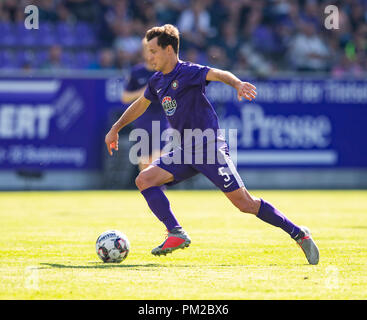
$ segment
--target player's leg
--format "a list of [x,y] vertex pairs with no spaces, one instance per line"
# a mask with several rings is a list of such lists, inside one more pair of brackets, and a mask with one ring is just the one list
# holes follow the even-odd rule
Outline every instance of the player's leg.
[[280,228],[286,232],[297,242],[304,252],[307,259],[310,264],[317,264],[319,260],[319,251],[311,236],[310,230],[306,227],[298,226],[290,220],[281,212],[272,205],[266,201],[252,196],[250,194],[245,187],[243,187],[231,192],[225,192],[225,194],[230,201],[242,212],[254,214],[263,221]]
[[165,155],[140,172],[136,180],[136,185],[146,200],[150,208],[160,221],[164,223],[168,231],[168,235],[165,241],[160,245],[152,250],[152,254],[157,255],[165,255],[177,249],[188,247],[191,242],[190,238],[177,221],[170,207],[169,201],[160,186],[167,183],[179,182],[197,173],[197,172],[188,166],[177,164],[165,165],[164,158],[169,156]]
[[234,206],[238,208],[241,212],[253,214],[262,220],[274,226],[278,227],[282,229],[286,232],[294,239],[300,232],[300,228],[289,220],[287,217],[269,203],[262,199],[257,198],[252,196],[244,186],[232,192],[226,192],[224,193]]
[[154,150],[148,155],[141,155],[140,159],[139,157],[139,162],[138,167],[139,165],[139,171],[141,171],[147,168],[150,164],[161,156],[161,151],[159,150]]
[[285,217],[285,215],[275,208],[269,203],[262,199],[253,196],[248,192],[229,154],[227,144],[223,143],[218,145],[218,150],[217,155],[218,159],[218,163],[225,163],[227,166],[218,166],[218,178],[215,180],[218,186],[232,203],[242,212],[253,214],[262,220],[268,223],[281,228],[289,234],[292,238],[296,238],[300,232],[300,228]]
[[280,228],[289,234],[302,248],[310,264],[317,264],[319,259],[319,255],[317,247],[311,237],[309,230],[306,228],[298,226],[291,221],[281,212],[269,203],[262,199],[252,196],[245,187],[241,178],[235,166],[230,157],[226,144],[219,145],[217,156],[217,163],[213,165],[205,165],[199,166],[199,170],[205,175],[221,190],[222,190],[229,200],[242,212],[253,214],[263,221]]
[[157,216],[157,218],[165,224],[168,230],[175,228],[180,226],[171,210],[169,202],[163,191],[160,186],[166,183],[173,181],[173,175],[169,172],[157,166],[153,165],[149,165],[148,167],[140,172],[135,181],[136,185],[144,197],[153,213]]
[[237,207],[241,212],[257,215],[261,205],[261,199],[252,196],[244,186],[240,187],[236,190],[229,192],[223,192],[236,208]]
[[151,164],[150,157],[140,157],[138,165],[139,169],[139,171],[143,171],[145,169]]
[[[161,156],[161,150],[152,150],[151,154],[147,155],[141,155],[141,157],[139,159],[139,165],[138,163],[139,170],[140,172],[149,167],[149,165],[150,165]],[[165,191],[166,189],[166,188],[165,184],[163,184],[159,187],[163,190],[161,191]]]

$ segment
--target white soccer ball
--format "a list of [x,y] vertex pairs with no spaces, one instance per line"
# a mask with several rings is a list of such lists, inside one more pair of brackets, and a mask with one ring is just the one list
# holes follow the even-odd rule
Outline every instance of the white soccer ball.
[[103,262],[110,263],[119,263],[124,260],[127,256],[130,250],[130,244],[128,239],[125,234],[119,231],[115,230],[109,230],[104,232],[97,238],[96,245],[96,252],[98,256]]

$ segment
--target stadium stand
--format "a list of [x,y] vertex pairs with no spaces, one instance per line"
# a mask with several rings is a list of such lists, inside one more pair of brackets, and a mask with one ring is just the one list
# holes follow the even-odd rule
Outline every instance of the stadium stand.
[[[53,64],[53,55],[60,55],[58,67],[65,69],[94,69],[106,48],[113,50],[114,62],[110,67],[116,69],[129,67],[137,62],[140,43],[139,40],[148,28],[156,24],[174,23],[180,28],[182,35],[181,50],[182,58],[196,59],[195,62],[253,73],[270,75],[290,71],[315,72],[326,72],[336,77],[350,74],[360,76],[367,68],[367,2],[359,0],[338,1],[308,0],[253,0],[204,0],[200,1],[178,0],[47,0],[27,1],[4,0],[0,2],[0,69],[31,69],[44,68]],[[324,27],[325,14],[323,9],[329,4],[335,4],[340,10],[340,27],[336,32],[332,32]],[[39,8],[40,26],[38,30],[29,31],[24,28],[24,7],[29,4],[34,4]]]

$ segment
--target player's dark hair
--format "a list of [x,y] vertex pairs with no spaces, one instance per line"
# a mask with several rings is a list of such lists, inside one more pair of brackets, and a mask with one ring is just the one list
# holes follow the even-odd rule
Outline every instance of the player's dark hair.
[[154,27],[150,29],[146,32],[145,38],[149,41],[156,37],[157,37],[157,44],[164,49],[169,45],[171,45],[175,53],[177,54],[179,49],[179,33],[178,29],[174,26],[170,24],[165,24],[165,25],[158,27]]

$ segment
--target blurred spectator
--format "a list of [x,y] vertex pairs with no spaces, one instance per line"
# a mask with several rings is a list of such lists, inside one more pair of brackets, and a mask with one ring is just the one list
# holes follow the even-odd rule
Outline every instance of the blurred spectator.
[[[224,22],[229,21],[232,23],[237,27],[235,28],[239,28],[243,22],[242,20],[243,18],[247,18],[246,16],[246,12],[248,12],[250,6],[252,6],[250,1],[235,0],[233,1],[222,1],[222,4],[225,5],[227,13],[227,17],[226,18],[222,23],[226,23]],[[261,1],[261,0],[257,0],[256,3],[262,2]],[[255,1],[252,2],[255,3]]]
[[351,39],[353,33],[350,21],[350,17],[343,11],[339,11],[339,29],[336,29],[330,30],[326,33],[327,39],[334,38],[338,45],[334,48],[336,53],[340,54],[342,50],[340,49],[345,47],[346,43]]
[[321,17],[323,17],[323,7],[319,6],[317,0],[306,0],[305,4],[300,16],[301,20],[307,20],[308,22],[313,24],[316,30],[320,30],[321,26],[324,23],[321,23]]
[[48,58],[45,63],[41,65],[42,70],[43,69],[50,70],[60,70],[67,67],[62,60],[62,58],[63,50],[61,46],[57,45],[54,45],[50,47],[48,54]]
[[237,57],[232,67],[232,68],[235,72],[244,73],[248,72],[250,71],[250,67],[247,60],[246,56],[240,52],[238,52]]
[[186,50],[184,57],[184,60],[189,61],[195,63],[199,63],[199,50],[198,50],[194,48],[189,48],[191,49]]
[[290,62],[294,68],[298,71],[327,71],[328,68],[329,50],[325,41],[317,34],[315,26],[313,22],[307,20],[300,23],[300,31],[294,38],[291,42],[289,49],[289,54]]
[[203,65],[207,65],[208,63],[206,56],[206,53],[198,50],[194,48],[190,48],[184,52],[183,58],[185,61],[189,61],[195,63],[197,63]]
[[350,15],[350,22],[352,29],[354,32],[357,31],[360,25],[367,22],[366,17],[366,7],[363,6],[363,2],[365,6],[366,4],[365,2],[355,1],[355,2],[351,8]]
[[257,27],[261,24],[263,16],[263,11],[261,7],[257,6],[252,8],[248,16],[248,19],[245,24],[242,24],[242,28],[241,33],[242,31],[242,36],[246,39],[251,39],[253,33]]
[[238,55],[239,59],[242,63],[242,68],[246,64],[248,67],[247,71],[257,75],[264,76],[272,74],[275,69],[270,60],[265,59],[264,56],[254,50],[253,46],[249,43],[244,43],[240,48]]
[[1,19],[4,21],[9,21],[14,22],[16,21],[17,13],[18,9],[19,11],[18,5],[16,0],[5,0],[1,2],[0,3],[0,9]]
[[115,61],[115,65],[117,69],[121,69],[130,68],[141,60],[141,56],[140,52],[139,52],[132,56],[131,55],[127,55],[125,51],[118,49],[120,50],[115,50],[115,57],[116,55]]
[[[139,56],[140,40],[151,26],[170,23],[179,27],[181,34],[181,46],[180,51],[183,58],[203,64],[210,63],[214,66],[225,66],[263,75],[271,75],[278,72],[291,71],[322,71],[337,75],[346,73],[355,74],[366,72],[367,60],[366,44],[367,2],[363,0],[221,0],[33,0],[0,0],[0,66],[4,68],[76,68],[126,68],[136,63]],[[36,5],[39,9],[40,17],[40,30],[31,34],[24,29],[24,7],[30,4]],[[324,9],[330,4],[336,5],[339,10],[339,29],[328,30],[324,25],[325,16]],[[91,65],[90,61],[95,59],[94,52],[103,52],[100,60]],[[27,52],[35,52],[34,56],[27,60]],[[47,63],[43,62],[50,55]]]
[[205,48],[207,41],[211,36],[210,15],[206,9],[206,5],[205,1],[197,1],[193,0],[190,7],[183,11],[179,17],[177,24],[179,29],[182,34],[181,46],[184,50],[192,46],[198,49],[202,49]]
[[139,55],[141,48],[141,38],[135,32],[133,23],[129,22],[120,22],[116,27],[116,37],[113,46],[116,51],[122,51],[125,57],[125,61],[131,62],[131,64],[135,64],[136,55]]
[[226,0],[213,0],[210,2],[208,2],[208,5],[207,10],[210,16],[210,21],[213,34],[214,37],[216,37],[221,29],[222,29],[222,26],[225,22],[230,21],[230,15],[228,7],[228,3],[230,3]]
[[232,63],[234,63],[237,55],[238,50],[241,44],[239,36],[237,30],[235,26],[232,22],[228,22],[224,24],[223,23],[219,38],[217,41],[216,45],[221,47],[225,50],[226,54],[226,55],[231,62]]
[[109,25],[111,29],[115,29],[115,27],[117,27],[120,22],[127,22],[132,20],[132,13],[131,13],[129,8],[128,1],[126,0],[118,0],[120,1],[115,1],[114,0],[113,5],[107,6],[104,18],[107,24],[108,25]]
[[93,63],[89,66],[89,69],[96,70],[111,70],[115,69],[115,54],[113,50],[109,48],[104,48],[99,52],[98,61],[97,61]]
[[229,69],[230,63],[230,62],[226,54],[226,51],[221,47],[213,45],[207,50],[207,56],[208,60],[207,62],[210,67],[213,67],[221,69]]
[[100,0],[98,4],[99,5],[97,22],[96,26],[96,30],[97,36],[100,41],[100,45],[103,47],[111,46],[113,42],[114,38],[114,35],[113,28],[110,22],[111,16],[110,18],[110,13],[113,9],[113,1],[115,0]]
[[63,3],[59,3],[58,7],[57,5],[58,20],[61,22],[69,23],[73,23],[75,22],[75,18],[71,12],[66,7]]
[[39,20],[42,21],[51,22],[55,22],[59,20],[59,18],[56,10],[56,6],[53,0],[39,0],[37,4],[37,5],[39,12]]
[[349,59],[353,61],[357,60],[357,56],[362,58],[366,56],[367,52],[367,24],[361,24],[351,38],[346,44],[345,48],[345,52]]
[[132,7],[131,11],[132,11],[133,18],[135,21],[139,21],[145,25],[150,26],[154,26],[158,24],[156,10],[154,6],[154,0],[145,0],[141,1],[134,1],[131,3]]
[[125,52],[121,50],[117,50],[115,53],[116,56],[115,61],[115,67],[120,70],[122,70],[125,68],[130,68],[131,65],[130,64],[127,60],[125,56]]
[[158,20],[159,24],[163,25],[166,24],[176,24],[177,21],[182,9],[186,7],[187,1],[185,0],[158,0],[154,2],[157,20]]
[[352,61],[346,56],[348,55],[343,55],[340,59],[337,64],[335,64],[331,71],[332,76],[336,78],[351,77],[359,77],[363,76],[363,65],[361,65],[356,61]]
[[98,10],[97,1],[91,0],[63,0],[64,4],[67,9],[73,13],[77,20],[82,21],[93,22],[97,20],[98,14]]

